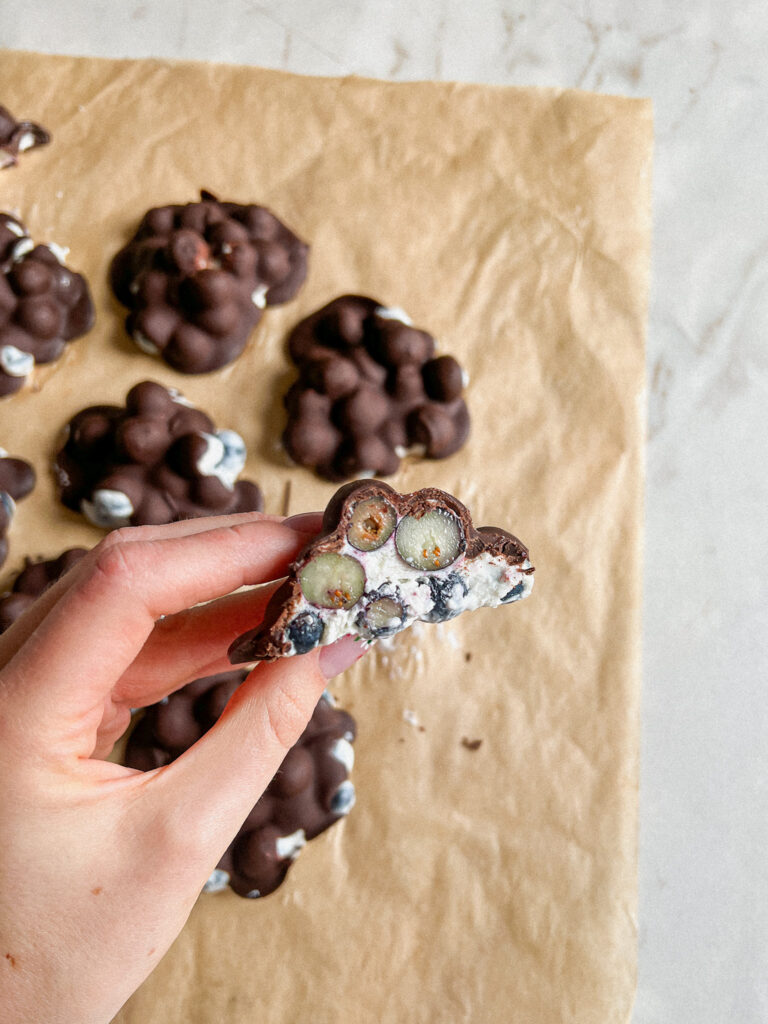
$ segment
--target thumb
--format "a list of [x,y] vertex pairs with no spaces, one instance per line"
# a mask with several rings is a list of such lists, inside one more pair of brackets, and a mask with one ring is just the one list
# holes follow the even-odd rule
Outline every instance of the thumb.
[[177,849],[173,870],[179,871],[178,845],[184,862],[201,886],[278,770],[288,750],[296,743],[307,725],[329,679],[354,663],[365,652],[365,645],[347,636],[325,648],[257,666],[233,695],[219,720],[202,738],[176,760],[146,780],[155,802],[154,812],[147,820],[155,820],[155,813],[162,814],[164,837]]

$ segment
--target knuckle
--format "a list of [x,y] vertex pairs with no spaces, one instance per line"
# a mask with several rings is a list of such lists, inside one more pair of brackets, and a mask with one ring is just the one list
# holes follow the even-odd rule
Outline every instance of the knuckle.
[[98,545],[94,552],[92,570],[89,577],[93,584],[99,585],[105,583],[111,586],[124,586],[129,582],[132,575],[132,568],[131,564],[133,560],[131,549],[134,545],[129,545],[117,538],[108,537]]

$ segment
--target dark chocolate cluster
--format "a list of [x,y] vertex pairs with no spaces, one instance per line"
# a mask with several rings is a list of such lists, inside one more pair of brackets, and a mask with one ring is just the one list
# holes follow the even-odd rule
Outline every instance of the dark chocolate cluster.
[[23,569],[16,577],[10,590],[0,597],[0,634],[7,629],[54,583],[86,554],[88,550],[81,548],[72,548],[65,551],[55,559],[33,561],[27,558]]
[[94,308],[85,278],[64,266],[66,251],[54,244],[36,245],[21,222],[9,214],[0,212],[0,397],[19,391],[36,363],[50,363],[60,356],[66,344],[88,332],[94,323]]
[[289,417],[282,441],[291,458],[329,480],[337,481],[360,475],[389,475],[395,472],[406,453],[437,459],[451,455],[463,445],[469,434],[469,413],[462,397],[464,373],[452,355],[435,356],[435,341],[427,332],[414,328],[402,310],[385,308],[373,299],[355,295],[339,297],[298,324],[289,336],[289,352],[301,375],[283,399]]
[[216,430],[211,419],[184,399],[177,391],[147,380],[134,386],[127,394],[125,407],[102,405],[83,409],[68,422],[66,443],[56,456],[55,472],[63,505],[82,513],[96,525],[110,529],[127,525],[161,524],[200,516],[262,510],[263,504],[261,489],[254,483],[237,479],[244,466],[247,451],[241,437],[231,430]]
[[[238,895],[253,898],[270,894],[282,883],[290,867],[303,846],[349,812],[354,802],[354,788],[348,777],[354,758],[352,744],[357,730],[351,715],[334,707],[329,695],[322,697],[304,733],[286,756],[280,769],[251,812],[206,885],[205,891],[216,891],[229,885]],[[125,764],[145,772],[168,764],[196,742],[218,719],[233,693],[249,672],[237,670],[196,680],[147,710],[126,743]]]
[[5,562],[8,550],[7,532],[10,526],[15,510],[15,503],[29,494],[35,485],[36,477],[33,467],[24,460],[8,456],[4,449],[0,449],[0,567]]
[[31,121],[17,121],[7,108],[0,105],[0,169],[15,166],[18,162],[19,154],[50,142],[51,137],[49,132],[41,126]]
[[127,331],[143,351],[158,355],[180,372],[192,374],[208,372],[230,363],[240,354],[265,307],[286,302],[294,296],[306,277],[308,246],[266,208],[220,201],[205,191],[200,202],[149,209],[130,243],[113,258],[110,280],[117,299],[130,310],[126,323]]

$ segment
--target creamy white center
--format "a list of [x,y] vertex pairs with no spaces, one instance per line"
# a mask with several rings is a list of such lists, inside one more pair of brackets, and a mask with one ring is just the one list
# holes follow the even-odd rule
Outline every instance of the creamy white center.
[[141,332],[136,329],[131,336],[136,345],[145,353],[151,355],[155,355],[159,354],[159,349],[154,343]]
[[92,493],[92,500],[82,499],[81,504],[81,510],[84,516],[91,522],[100,527],[115,528],[129,525],[134,509],[130,500],[125,493],[117,490],[103,489],[98,489]]
[[[359,551],[345,540],[338,552],[355,558],[363,566],[366,577],[365,592],[369,594],[383,590],[392,595],[392,585],[397,588],[397,598],[403,606],[402,628],[407,628],[417,620],[432,621],[436,604],[429,579],[444,580],[451,576],[453,585],[446,588],[443,603],[449,614],[445,618],[482,607],[494,607],[502,604],[504,598],[510,601],[525,598],[533,587],[533,575],[524,573],[531,565],[527,559],[519,565],[511,565],[504,557],[483,552],[471,560],[463,553],[453,563],[438,571],[432,572],[410,567],[397,552],[394,532],[381,547],[372,551]],[[348,634],[360,637],[361,641],[372,643],[376,639],[360,618],[366,603],[365,596],[348,610],[324,608],[311,605],[303,595],[295,611],[296,616],[308,610],[320,617],[324,627],[320,645],[327,645]],[[286,632],[285,639],[290,645],[289,654],[296,654],[295,648]]]
[[14,377],[25,377],[31,373],[35,364],[34,356],[30,353],[25,352],[12,345],[8,344],[0,347],[0,365],[5,373]]
[[412,326],[413,321],[403,309],[399,307],[387,307],[377,306],[374,311],[375,315],[382,319],[392,320],[396,320],[401,322],[408,326]]
[[306,835],[304,829],[299,829],[289,835],[278,837],[275,844],[278,859],[295,859],[306,844]]
[[233,489],[239,475],[244,468],[247,454],[245,444],[240,435],[230,430],[220,430],[213,434],[204,433],[203,436],[206,440],[207,446],[195,465],[202,476],[216,476],[229,490]]
[[214,893],[222,891],[226,888],[229,883],[230,878],[229,873],[222,869],[216,868],[211,874],[203,887],[202,892],[207,893]]

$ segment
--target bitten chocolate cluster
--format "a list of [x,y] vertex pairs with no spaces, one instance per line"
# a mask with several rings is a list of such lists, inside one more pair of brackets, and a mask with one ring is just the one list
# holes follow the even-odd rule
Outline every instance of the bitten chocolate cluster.
[[55,458],[55,472],[63,505],[83,513],[93,524],[110,529],[128,525],[161,524],[194,517],[260,510],[264,507],[261,489],[254,483],[237,479],[245,464],[246,450],[242,438],[232,430],[216,430],[210,417],[194,407],[175,390],[147,380],[134,386],[126,395],[126,408],[108,405],[93,406],[78,412],[66,426],[67,441]]
[[24,567],[16,577],[9,592],[0,596],[0,634],[4,631],[55,582],[88,552],[84,548],[72,548],[65,551],[55,559],[33,561],[27,558]]
[[272,595],[260,624],[234,641],[228,652],[233,664],[301,654],[349,634],[366,643],[395,635],[417,621],[440,623],[467,611],[517,602],[532,592],[534,570],[525,547],[514,535],[498,527],[474,527],[468,509],[452,495],[436,488],[425,488],[410,494],[400,494],[384,482],[374,480],[349,483],[338,490],[326,507],[321,534],[309,543],[289,567],[288,578]]
[[40,125],[30,121],[17,121],[7,108],[0,106],[0,169],[15,166],[18,162],[19,154],[50,142],[51,137],[49,132]]
[[415,328],[402,310],[385,308],[373,299],[355,295],[341,296],[296,325],[289,338],[289,352],[301,375],[283,399],[289,419],[282,440],[291,458],[329,480],[338,481],[360,475],[389,475],[396,472],[405,454],[419,454],[435,460],[451,455],[463,445],[469,434],[469,413],[462,397],[464,373],[452,355],[435,356],[435,341],[427,332]]
[[0,447],[0,567],[5,562],[8,552],[8,543],[6,535],[15,512],[15,503],[29,494],[34,487],[36,480],[36,476],[33,467],[24,460],[9,456],[5,450]]
[[126,323],[127,332],[145,353],[157,354],[178,371],[190,374],[204,373],[226,365],[241,354],[250,333],[260,319],[265,307],[286,302],[294,296],[306,277],[308,246],[265,207],[219,201],[208,192],[202,192],[201,202],[184,205],[171,205],[148,210],[131,242],[112,260],[111,281],[116,298],[130,310]]
[[[351,811],[355,797],[354,787],[348,777],[354,761],[355,722],[349,714],[334,707],[330,696],[322,696],[302,736],[286,756],[278,772],[249,815],[203,890],[217,891],[229,885],[239,896],[254,898],[270,894],[283,882],[291,865],[305,844]],[[124,762],[130,767],[146,771],[167,765],[197,741],[218,719],[230,697],[248,674],[243,669],[195,680],[163,701],[149,708],[128,739]]]
[[94,324],[94,308],[85,278],[64,266],[67,251],[54,244],[36,245],[21,222],[9,214],[0,212],[0,397],[14,393],[20,389],[36,364],[50,363],[59,357],[67,343],[87,333]]

